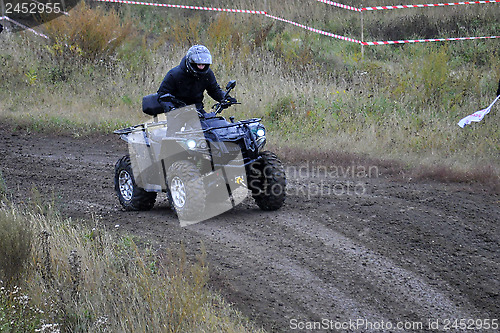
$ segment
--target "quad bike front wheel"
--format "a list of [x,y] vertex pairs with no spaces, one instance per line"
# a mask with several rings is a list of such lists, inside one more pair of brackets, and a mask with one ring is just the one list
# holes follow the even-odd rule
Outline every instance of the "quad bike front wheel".
[[206,193],[203,180],[197,167],[189,161],[185,160],[175,162],[170,166],[167,173],[167,177],[171,198],[171,203],[173,206],[180,219],[189,220],[196,220],[202,215],[205,209],[206,199]]
[[156,200],[157,194],[156,192],[148,192],[136,185],[133,174],[129,155],[125,155],[115,164],[115,176],[114,180],[116,193],[118,197],[119,201],[123,208],[130,211],[149,210],[154,206]]
[[249,180],[249,187],[252,191],[252,195],[256,203],[262,210],[271,211],[281,208],[284,203],[286,196],[286,177],[283,164],[273,152],[265,151],[259,154],[261,158],[252,165]]

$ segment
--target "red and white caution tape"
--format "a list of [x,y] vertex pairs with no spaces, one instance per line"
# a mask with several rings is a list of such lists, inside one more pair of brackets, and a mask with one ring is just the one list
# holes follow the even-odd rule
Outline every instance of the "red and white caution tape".
[[359,12],[363,9],[355,7],[339,3],[327,0],[317,0],[317,1],[331,5],[337,7],[354,11]]
[[488,108],[478,111],[462,119],[458,122],[458,125],[462,128],[466,125],[470,124],[472,122],[477,122],[481,121],[484,117],[485,115],[489,113],[493,105],[500,99],[500,95],[496,97],[496,98],[490,105]]
[[264,15],[270,18],[294,25],[313,32],[335,38],[343,40],[357,43],[361,43],[361,41],[327,32],[317,29],[306,26],[292,21],[271,15],[264,11],[245,10],[235,9],[220,8],[202,7],[195,6],[175,5],[158,3],[142,2],[126,0],[94,0],[101,2],[110,2],[128,4],[151,6],[173,8],[189,9],[198,10],[216,11],[227,12],[240,13],[259,14]]
[[[186,9],[212,11],[239,13],[257,14],[264,15],[269,18],[297,26],[298,27],[320,34],[334,38],[359,44],[369,46],[384,45],[410,43],[449,41],[471,40],[478,39],[489,39],[500,38],[500,36],[474,37],[445,38],[433,39],[405,40],[367,42],[361,41],[356,39],[335,34],[314,28],[275,16],[271,15],[264,11],[233,9],[205,7],[181,5],[177,5],[158,3],[133,1],[129,0],[96,0],[94,1],[139,5],[161,7]],[[356,11],[367,10],[366,8],[357,8],[326,0],[316,0],[318,1]],[[473,3],[483,3],[500,2],[500,0],[490,0],[486,1],[476,1]],[[376,8],[374,7],[366,7],[369,8]]]
[[[469,1],[461,2],[439,3],[422,4],[412,5],[404,5],[384,6],[380,6],[368,7],[360,8],[361,11],[373,11],[378,10],[401,9],[414,8],[437,7],[451,6],[462,5],[480,4],[495,3],[500,3],[500,0],[488,0],[486,1]],[[317,0],[320,1],[322,0]]]
[[178,5],[158,3],[146,2],[131,1],[125,0],[96,0],[94,1],[105,2],[119,3],[128,4],[138,5],[153,6],[160,7],[175,8],[186,9],[199,10],[212,11],[227,12],[238,13],[259,14],[267,14],[263,11],[246,10],[236,9],[219,8],[209,7],[192,6],[184,5]]
[[[167,4],[159,3],[143,2],[124,0],[94,0],[96,1],[128,4],[161,7],[211,11],[256,14],[264,15],[272,19],[291,24],[304,29],[320,34],[341,40],[347,41],[363,45],[370,46],[427,42],[453,41],[487,39],[493,39],[500,38],[500,36],[470,37],[446,38],[429,39],[407,40],[385,41],[366,42],[317,29],[282,18],[271,15],[264,11],[234,9],[192,6]],[[0,18],[0,20],[7,20],[35,34],[44,38],[49,39],[49,37],[5,16]],[[326,0],[316,0],[326,3],[338,6],[347,9],[359,11],[364,10],[369,10],[366,8],[379,8],[377,7],[355,8],[355,7],[343,5],[338,3]],[[484,3],[500,2],[500,0],[490,0],[486,1],[481,1],[454,3],[452,4],[461,4]],[[386,7],[411,8],[407,6],[384,6]],[[428,6],[426,5],[414,5],[417,6]],[[439,4],[432,4],[435,5],[441,5]],[[440,4],[443,5],[449,5],[447,4]]]
[[361,42],[362,46],[363,45],[371,46],[384,45],[411,43],[433,42],[454,41],[468,40],[489,39],[493,39],[500,38],[500,36],[485,36],[483,37],[468,37],[446,38],[429,39],[407,40],[386,41],[366,42]]
[[342,40],[356,43],[361,44],[362,42],[358,40],[343,36],[338,35],[313,28],[294,22],[289,20],[274,16],[266,13],[265,15],[270,18],[294,25],[301,28],[320,34],[328,36],[334,38]]
[[5,20],[10,22],[23,28],[24,29],[29,31],[37,35],[46,39],[49,39],[49,37],[42,33],[40,33],[14,20],[13,20],[6,16],[2,16],[4,17],[0,17],[0,20]]
[[396,9],[420,8],[433,7],[438,7],[451,6],[462,5],[481,4],[496,3],[500,3],[500,0],[494,0],[472,1],[455,2],[443,3],[431,3],[427,4],[407,5],[398,5],[380,6],[364,7],[360,8],[347,5],[327,0],[317,0],[317,1],[341,8],[358,12],[367,11],[385,10]]

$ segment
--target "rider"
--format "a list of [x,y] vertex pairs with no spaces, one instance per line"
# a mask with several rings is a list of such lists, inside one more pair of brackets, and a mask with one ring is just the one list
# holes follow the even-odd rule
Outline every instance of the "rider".
[[[167,73],[158,90],[159,101],[166,113],[179,106],[173,101],[162,101],[161,96],[168,94],[172,95],[175,99],[189,105],[195,104],[198,111],[203,114],[207,113],[203,109],[203,95],[205,90],[216,101],[221,102],[224,97],[224,93],[219,86],[214,75],[213,71],[209,68],[212,63],[212,58],[208,49],[202,45],[194,45],[188,51],[181,61],[179,65],[173,68]],[[236,103],[236,99],[228,96],[226,100],[231,103]]]

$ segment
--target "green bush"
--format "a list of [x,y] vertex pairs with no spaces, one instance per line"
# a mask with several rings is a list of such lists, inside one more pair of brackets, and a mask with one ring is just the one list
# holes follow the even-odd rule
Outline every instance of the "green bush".
[[113,10],[105,10],[100,7],[94,9],[89,7],[82,1],[71,11],[71,15],[67,16],[62,16],[45,24],[47,31],[47,35],[51,38],[52,44],[51,50],[57,57],[80,56],[86,59],[95,60],[105,59],[114,54],[116,50],[132,33],[132,24],[128,22],[124,23],[118,14]]

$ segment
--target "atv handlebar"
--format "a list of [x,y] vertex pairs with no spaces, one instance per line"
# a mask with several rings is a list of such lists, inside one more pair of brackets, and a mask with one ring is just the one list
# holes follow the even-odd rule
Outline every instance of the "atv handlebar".
[[[232,102],[228,99],[230,91],[234,88],[236,84],[236,80],[230,80],[226,86],[226,91],[221,101],[211,107],[215,110],[215,115],[216,115],[232,105],[237,104],[242,104],[237,102]],[[169,93],[168,93],[159,97],[158,101],[172,104],[171,108],[178,108],[186,106],[186,103],[176,98]],[[198,109],[197,111],[199,116],[202,117],[203,115]]]
[[240,104],[242,104],[238,102],[234,103],[227,101],[221,101],[213,106],[212,108],[215,109],[215,113],[216,115],[220,113],[225,109],[231,106],[231,105]]
[[216,115],[232,105],[236,104],[240,104],[242,103],[234,102],[234,103],[229,101],[228,99],[230,91],[234,88],[236,84],[236,80],[233,80],[229,81],[226,87],[226,91],[221,101],[211,107],[215,109],[215,113]]

